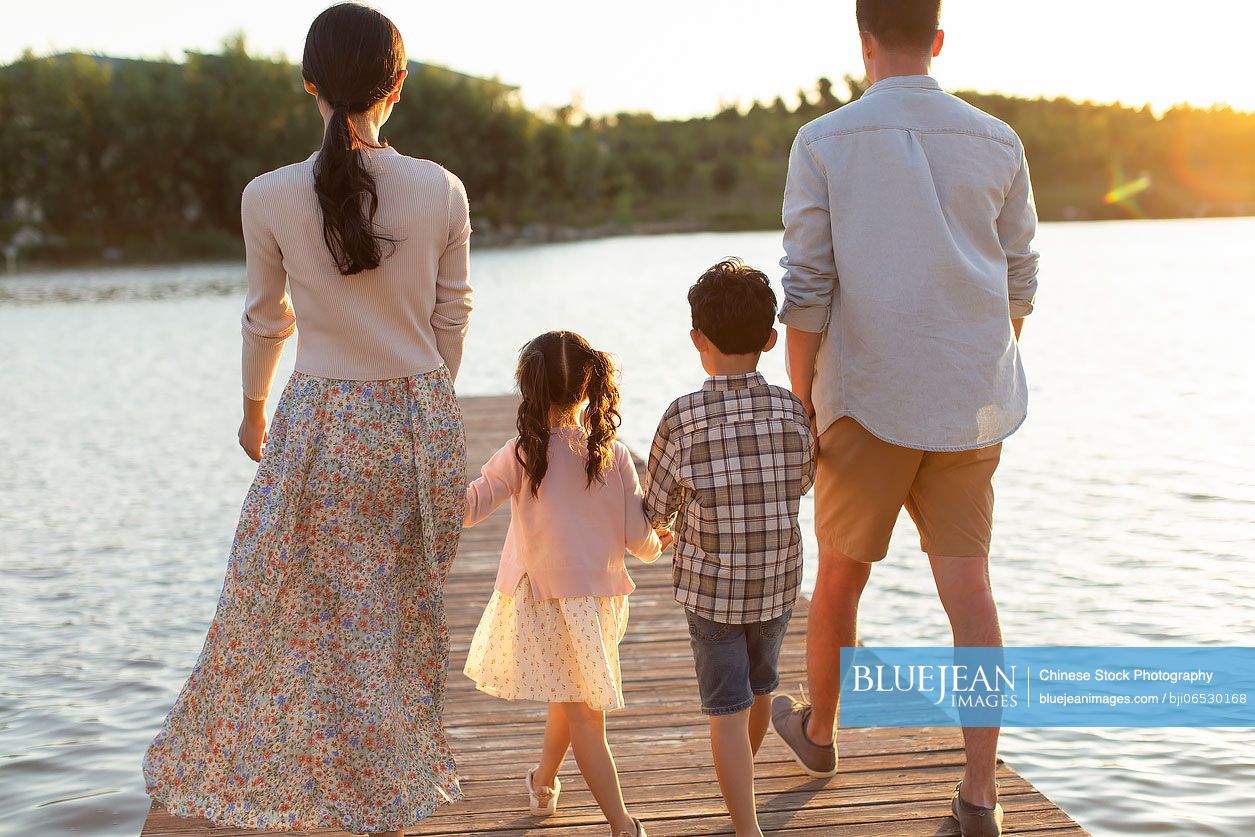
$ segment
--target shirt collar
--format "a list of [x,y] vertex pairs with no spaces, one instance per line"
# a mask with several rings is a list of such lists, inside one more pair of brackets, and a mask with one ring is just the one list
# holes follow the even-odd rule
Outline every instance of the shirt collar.
[[879,91],[894,88],[910,88],[934,90],[940,91],[941,87],[933,77],[926,75],[913,75],[909,76],[892,76],[881,80],[870,86],[862,95],[866,95]]
[[703,390],[712,391],[732,391],[766,384],[765,378],[758,371],[731,375],[719,375],[708,377],[703,385]]

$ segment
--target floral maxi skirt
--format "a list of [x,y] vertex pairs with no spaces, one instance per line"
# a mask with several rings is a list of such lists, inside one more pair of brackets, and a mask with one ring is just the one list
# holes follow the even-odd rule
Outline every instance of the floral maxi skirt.
[[218,607],[198,661],[143,761],[147,792],[174,814],[237,827],[295,829],[334,827],[356,832],[383,831],[411,825],[461,794],[441,718],[449,647],[442,589],[457,547],[464,508],[465,448],[462,421],[449,373],[442,368],[431,373],[388,381],[337,381],[294,373],[277,407],[262,462],[244,503]]

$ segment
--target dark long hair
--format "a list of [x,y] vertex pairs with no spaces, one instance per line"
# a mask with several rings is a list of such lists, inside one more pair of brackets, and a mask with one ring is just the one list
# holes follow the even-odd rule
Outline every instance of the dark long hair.
[[567,410],[588,400],[581,419],[587,438],[586,474],[588,487],[604,479],[605,472],[613,459],[613,443],[621,418],[618,411],[619,395],[613,362],[608,354],[593,349],[583,337],[570,331],[550,331],[532,340],[521,349],[516,377],[522,398],[517,415],[518,442],[515,453],[527,476],[532,494],[536,496],[547,469],[551,406]]
[[384,257],[384,247],[395,245],[395,240],[375,229],[374,220],[378,205],[375,180],[363,161],[361,147],[375,147],[360,136],[350,117],[368,111],[389,94],[406,66],[405,48],[400,34],[394,24],[379,11],[356,3],[342,3],[329,7],[315,18],[307,34],[302,61],[302,75],[333,109],[314,169],[315,188],[323,216],[323,238],[341,274],[349,275],[378,267]]

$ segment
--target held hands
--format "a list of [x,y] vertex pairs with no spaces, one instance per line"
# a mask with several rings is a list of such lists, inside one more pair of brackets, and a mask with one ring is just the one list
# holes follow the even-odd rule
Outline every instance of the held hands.
[[656,527],[654,531],[661,543],[661,550],[665,553],[672,546],[674,539],[674,535],[669,529]]
[[817,430],[816,411],[809,392],[804,395],[794,392],[802,403],[806,413],[810,420],[810,427],[814,441],[816,452],[818,452],[820,435]]

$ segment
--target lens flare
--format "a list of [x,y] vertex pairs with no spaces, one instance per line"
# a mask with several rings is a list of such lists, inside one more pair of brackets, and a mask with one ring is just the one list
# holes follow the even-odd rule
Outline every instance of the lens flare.
[[1118,161],[1112,168],[1110,180],[1111,186],[1108,192],[1104,195],[1103,202],[1108,205],[1117,205],[1121,207],[1133,217],[1138,218],[1146,217],[1137,199],[1139,195],[1150,189],[1152,184],[1150,174],[1145,172],[1136,178],[1129,179],[1124,174],[1122,165]]

